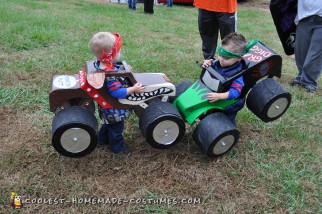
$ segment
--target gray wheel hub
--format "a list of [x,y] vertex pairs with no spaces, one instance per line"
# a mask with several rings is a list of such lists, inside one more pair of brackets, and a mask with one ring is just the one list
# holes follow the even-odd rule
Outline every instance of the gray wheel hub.
[[224,137],[219,140],[216,144],[213,149],[213,153],[217,155],[219,155],[223,153],[224,153],[229,150],[229,149],[233,144],[235,140],[235,137],[232,135],[228,135]]
[[152,135],[155,141],[160,144],[164,145],[168,145],[173,143],[177,138],[179,134],[180,131],[178,126],[177,123],[174,122],[170,120],[165,120],[156,125],[156,126],[153,131]]
[[270,118],[274,118],[282,114],[287,107],[288,103],[288,102],[287,98],[283,97],[281,97],[273,102],[269,108],[268,107],[267,116]]
[[76,153],[84,151],[85,149],[89,147],[91,140],[91,138],[88,132],[85,130],[81,128],[70,128],[63,133],[61,137],[61,145],[65,150],[69,152]]

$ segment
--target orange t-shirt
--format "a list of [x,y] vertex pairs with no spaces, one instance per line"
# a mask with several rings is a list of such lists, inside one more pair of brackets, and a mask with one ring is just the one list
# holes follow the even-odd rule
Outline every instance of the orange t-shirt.
[[194,6],[198,8],[210,11],[218,12],[233,13],[237,11],[237,0],[194,0]]

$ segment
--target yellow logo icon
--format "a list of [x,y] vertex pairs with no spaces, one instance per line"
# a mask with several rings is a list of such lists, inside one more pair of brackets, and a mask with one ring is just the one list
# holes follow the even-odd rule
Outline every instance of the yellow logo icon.
[[22,198],[22,197],[15,192],[11,192],[11,204],[13,208],[18,209],[22,208],[23,207]]

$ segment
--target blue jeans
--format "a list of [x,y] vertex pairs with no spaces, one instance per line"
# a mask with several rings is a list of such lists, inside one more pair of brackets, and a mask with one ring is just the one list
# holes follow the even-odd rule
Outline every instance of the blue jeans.
[[136,10],[136,0],[128,0],[128,7],[133,10]]
[[236,124],[235,119],[237,115],[237,112],[242,109],[245,103],[245,98],[242,98],[240,99],[235,103],[225,108],[226,114],[228,118],[232,123],[236,128]]
[[167,0],[167,5],[168,7],[172,7],[173,5],[173,0]]
[[100,128],[98,137],[99,143],[100,144],[110,144],[112,152],[117,153],[121,152],[127,148],[127,147],[124,142],[123,135],[122,135],[124,128],[124,121],[123,121],[112,124],[102,124],[101,128]]

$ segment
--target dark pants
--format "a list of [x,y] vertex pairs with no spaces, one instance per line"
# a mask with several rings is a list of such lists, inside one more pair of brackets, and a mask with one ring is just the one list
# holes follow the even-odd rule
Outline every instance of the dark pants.
[[322,72],[322,17],[316,16],[311,16],[302,20],[298,23],[296,32],[295,49],[295,54],[296,64],[299,71],[298,76],[295,78],[300,81],[303,85],[308,86],[315,89],[317,88],[317,82]]
[[236,31],[236,13],[227,13],[215,12],[199,9],[198,20],[199,31],[202,41],[202,48],[204,59],[209,59],[214,58],[217,46],[218,34],[220,30],[221,40],[228,34]]
[[236,128],[236,124],[235,119],[237,115],[238,111],[242,109],[245,103],[245,98],[242,98],[240,99],[235,103],[227,107],[226,106],[225,112],[226,110],[226,114],[228,118]]
[[147,13],[153,14],[154,12],[153,8],[154,4],[154,0],[144,0],[144,12]]
[[136,0],[128,0],[128,7],[133,10],[136,10]]
[[126,148],[126,145],[124,144],[123,135],[122,135],[124,128],[124,121],[123,121],[112,124],[102,124],[102,125],[100,129],[98,138],[99,144],[110,144],[112,152],[118,153],[122,151]]

